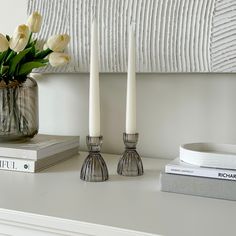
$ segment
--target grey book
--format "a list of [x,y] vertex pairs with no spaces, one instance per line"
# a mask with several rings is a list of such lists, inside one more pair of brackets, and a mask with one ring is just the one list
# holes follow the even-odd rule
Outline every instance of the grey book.
[[160,175],[161,191],[177,193],[206,197],[222,199],[229,200],[236,200],[236,182],[231,180],[215,179],[202,177],[192,176],[169,174],[162,172]]

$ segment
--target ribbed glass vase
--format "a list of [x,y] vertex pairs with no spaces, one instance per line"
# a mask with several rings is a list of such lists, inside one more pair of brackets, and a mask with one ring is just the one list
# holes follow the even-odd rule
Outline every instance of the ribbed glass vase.
[[27,77],[23,82],[19,82],[15,80],[11,81],[7,84],[2,80],[0,83],[0,142],[8,141],[23,140],[31,138],[38,132],[38,88],[37,83],[33,78]]

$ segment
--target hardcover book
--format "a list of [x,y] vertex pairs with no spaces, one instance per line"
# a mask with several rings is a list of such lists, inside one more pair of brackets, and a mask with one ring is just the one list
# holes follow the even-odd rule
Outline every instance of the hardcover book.
[[38,134],[32,139],[26,142],[19,142],[19,141],[7,143],[0,143],[0,157],[9,157],[14,158],[31,160],[36,161],[44,158],[50,156],[60,153],[67,150],[75,148],[79,146],[79,136],[62,136],[50,135]]
[[180,175],[164,173],[161,173],[160,176],[161,191],[177,193],[206,197],[216,198],[230,200],[236,200],[236,185],[234,181],[230,181],[221,179],[217,179],[201,177],[193,176]]
[[189,164],[182,161],[178,158],[177,158],[165,166],[165,172],[171,174],[186,175],[193,176],[197,176],[213,178],[224,179],[236,181],[236,170],[227,169],[217,168],[200,167],[200,166]]
[[78,147],[77,147],[50,156],[40,159],[36,161],[28,159],[21,159],[5,157],[0,157],[0,170],[18,171],[21,172],[30,172],[32,173],[37,172],[56,164],[69,158],[78,154]]

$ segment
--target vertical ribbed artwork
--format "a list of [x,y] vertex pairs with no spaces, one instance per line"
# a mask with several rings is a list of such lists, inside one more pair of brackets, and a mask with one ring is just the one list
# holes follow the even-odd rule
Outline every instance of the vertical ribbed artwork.
[[39,70],[43,72],[89,72],[90,50],[90,28],[94,10],[97,15],[99,25],[100,51],[100,72],[127,72],[128,32],[130,22],[135,22],[136,28],[136,32],[137,72],[236,72],[236,0],[28,0],[28,14],[36,10],[40,12],[44,18],[44,24],[39,36],[42,41],[41,44],[51,35],[59,33],[67,33],[71,35],[72,39],[68,51],[72,57],[72,61],[69,65],[59,68],[53,68],[49,67]]
[[211,54],[211,65],[212,71],[217,72],[236,72],[236,0],[217,0],[215,4],[213,15],[212,29],[211,40],[211,48],[210,46]]

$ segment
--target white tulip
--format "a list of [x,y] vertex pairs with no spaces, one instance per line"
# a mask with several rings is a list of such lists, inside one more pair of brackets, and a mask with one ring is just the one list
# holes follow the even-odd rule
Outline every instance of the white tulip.
[[9,47],[9,43],[7,39],[4,35],[0,33],[0,52],[2,52],[6,51]]
[[29,27],[27,25],[23,24],[21,25],[20,25],[15,29],[14,34],[13,36],[19,34],[25,34],[27,38],[28,36],[29,38],[29,32],[30,34]]
[[14,33],[12,39],[11,37],[9,45],[12,50],[16,52],[20,52],[20,51],[24,50],[28,42],[29,38],[29,30],[28,26],[24,25],[21,25],[17,27]]
[[43,46],[43,50],[45,50],[49,48],[46,42]]
[[41,17],[40,13],[36,12],[33,12],[29,17],[27,23],[28,27],[29,25],[29,30],[34,33],[35,33],[39,32],[41,27],[42,21],[42,15]]
[[19,52],[24,50],[28,42],[28,37],[27,37],[23,34],[18,34],[18,35],[11,38],[10,41],[10,47],[13,51],[18,52]]
[[49,48],[50,49],[55,52],[62,52],[68,44],[70,40],[70,36],[67,34],[63,34],[61,35],[57,35],[53,36],[48,39],[47,44]]
[[49,62],[53,67],[62,66],[68,63],[69,63],[70,59],[70,56],[68,54],[64,53],[62,53],[54,52],[50,54],[49,57]]

